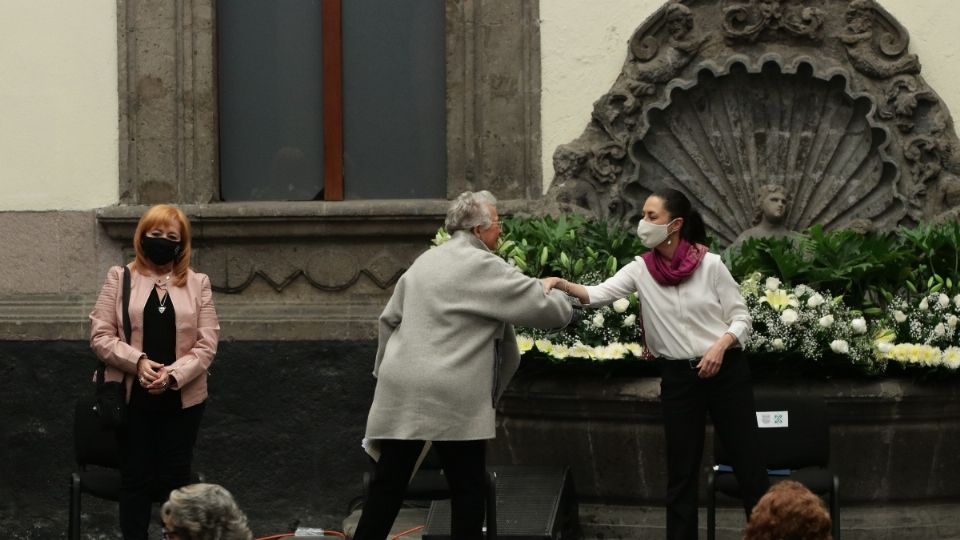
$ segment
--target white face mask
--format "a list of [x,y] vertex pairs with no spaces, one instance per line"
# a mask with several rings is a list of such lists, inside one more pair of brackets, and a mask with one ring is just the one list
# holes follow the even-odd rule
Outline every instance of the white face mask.
[[637,228],[637,234],[646,248],[652,249],[656,247],[666,240],[670,234],[669,228],[675,219],[665,224],[657,224],[641,219]]

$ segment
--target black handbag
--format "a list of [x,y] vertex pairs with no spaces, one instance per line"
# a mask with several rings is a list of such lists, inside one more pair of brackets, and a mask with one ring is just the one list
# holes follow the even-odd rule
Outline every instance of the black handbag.
[[[126,392],[124,381],[104,381],[106,365],[102,360],[96,371],[96,383],[93,410],[100,418],[102,424],[105,428],[118,429],[124,427],[127,415]],[[122,311],[125,340],[129,345],[131,337],[131,326],[128,309],[130,292],[130,273],[128,268],[124,266],[122,301],[123,305]]]

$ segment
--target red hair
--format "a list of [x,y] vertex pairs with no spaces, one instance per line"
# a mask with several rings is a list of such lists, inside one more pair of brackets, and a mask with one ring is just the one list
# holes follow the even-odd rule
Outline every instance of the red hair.
[[180,237],[181,251],[173,266],[173,284],[180,287],[185,284],[191,256],[191,228],[189,220],[181,210],[173,206],[165,204],[158,204],[147,210],[140,219],[133,239],[133,243],[136,254],[136,259],[132,268],[143,273],[154,266],[146,257],[143,251],[141,243],[143,236],[149,231],[161,225],[180,224]]
[[832,540],[831,529],[831,520],[820,498],[800,483],[790,480],[786,480],[771,487],[753,509],[743,540]]

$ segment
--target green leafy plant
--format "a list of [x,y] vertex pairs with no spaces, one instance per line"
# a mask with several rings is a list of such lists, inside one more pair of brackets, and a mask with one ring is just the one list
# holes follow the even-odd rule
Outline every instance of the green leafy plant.
[[957,291],[959,281],[957,244],[960,240],[960,225],[954,222],[933,226],[928,225],[915,228],[901,228],[894,232],[862,234],[846,230],[826,231],[820,226],[813,227],[797,239],[777,238],[762,238],[746,240],[738,250],[730,250],[724,254],[725,263],[736,278],[743,279],[754,272],[780,277],[786,285],[803,284],[822,289],[841,292],[852,307],[877,316],[897,295],[918,299],[926,294]]
[[497,252],[528,275],[535,277],[560,276],[572,281],[580,281],[588,273],[600,273],[604,279],[614,274],[617,269],[645,250],[636,235],[616,224],[588,220],[581,215],[571,214],[555,218],[548,216],[540,218],[515,217],[502,220],[503,231]]
[[[754,320],[754,335],[748,347],[754,361],[792,362],[821,375],[852,373],[875,375],[897,371],[913,374],[960,373],[960,330],[956,330],[960,312],[960,223],[954,222],[879,233],[861,234],[846,230],[827,231],[817,225],[795,238],[750,238],[737,249],[721,252],[725,263],[739,282]],[[503,232],[496,252],[523,272],[533,277],[558,276],[584,284],[600,283],[646,250],[632,230],[620,224],[589,220],[579,215],[562,215],[558,217],[517,217],[502,219]],[[564,363],[572,358],[602,361],[643,356],[636,296],[591,312],[571,331],[560,335],[521,329],[518,342],[522,350]],[[449,237],[441,229],[433,243],[441,244]]]

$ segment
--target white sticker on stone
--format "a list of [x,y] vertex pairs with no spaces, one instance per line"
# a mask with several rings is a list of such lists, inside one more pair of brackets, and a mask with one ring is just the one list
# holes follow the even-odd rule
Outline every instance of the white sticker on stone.
[[784,410],[784,411],[756,411],[758,428],[784,428],[789,427],[789,412]]

